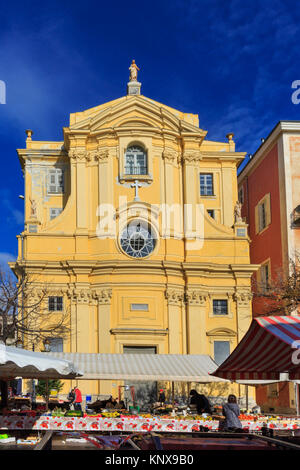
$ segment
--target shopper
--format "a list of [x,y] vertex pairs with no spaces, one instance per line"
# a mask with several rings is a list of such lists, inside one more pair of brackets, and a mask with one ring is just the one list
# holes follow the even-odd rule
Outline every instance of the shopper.
[[195,404],[197,408],[197,413],[200,414],[204,413],[208,414],[212,414],[211,407],[210,403],[206,396],[202,394],[198,394],[198,392],[194,389],[190,391],[190,402],[191,404]]
[[82,396],[81,392],[77,386],[74,387],[75,398],[73,404],[74,402],[74,409],[77,410],[82,411]]
[[233,431],[242,431],[242,425],[239,419],[240,412],[239,405],[238,407],[236,396],[232,394],[228,396],[228,402],[223,405],[223,414],[225,418],[225,419],[222,426],[222,430]]

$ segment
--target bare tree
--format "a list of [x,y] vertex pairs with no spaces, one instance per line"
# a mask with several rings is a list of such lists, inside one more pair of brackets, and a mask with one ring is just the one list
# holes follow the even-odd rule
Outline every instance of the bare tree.
[[300,314],[300,256],[297,252],[294,260],[290,259],[288,268],[285,270],[281,269],[277,270],[276,275],[266,283],[267,282],[257,282],[257,280],[253,280],[253,285],[254,301],[261,306],[261,315],[283,315]]
[[41,285],[25,273],[17,280],[8,274],[0,270],[0,340],[5,344],[16,345],[21,341],[23,347],[34,350],[35,347],[42,347],[43,343],[53,338],[66,338],[70,332],[70,324],[69,311],[65,308],[60,311],[49,311],[48,304],[49,290],[46,285]]

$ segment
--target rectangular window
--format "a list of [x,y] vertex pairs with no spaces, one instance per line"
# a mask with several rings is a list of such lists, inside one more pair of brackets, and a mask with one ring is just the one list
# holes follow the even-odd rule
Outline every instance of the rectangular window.
[[214,195],[213,188],[213,174],[210,173],[208,174],[201,173],[200,176],[200,195],[203,196],[210,196]]
[[50,220],[54,219],[55,218],[62,212],[62,208],[50,208]]
[[230,342],[228,341],[214,341],[214,360],[218,366],[219,365],[222,364],[227,358],[230,354]]
[[266,226],[266,206],[264,201],[263,203],[259,204],[258,208],[259,224],[259,231],[262,231]]
[[244,193],[243,186],[241,187],[240,188],[238,192],[238,199],[241,204],[245,203],[244,202]]
[[226,300],[220,299],[222,300],[216,299],[218,300],[213,300],[213,314],[216,315],[227,315],[228,313],[228,301]]
[[48,175],[48,185],[47,190],[49,194],[62,194],[64,191],[64,183],[63,170],[59,168],[55,168],[57,169],[53,169],[49,170]]
[[126,354],[156,354],[157,352],[157,350],[155,346],[123,346],[123,353]]
[[63,297],[50,296],[52,297],[48,297],[48,307],[49,311],[63,311]]
[[137,303],[134,303],[130,304],[130,309],[133,311],[149,311],[149,307],[148,304]]
[[214,219],[215,217],[215,211],[211,209],[208,209],[207,211],[208,215]]
[[262,265],[260,269],[260,274],[261,288],[264,290],[268,288],[270,279],[270,272],[269,263],[265,263],[267,264]]
[[271,198],[270,193],[268,193],[259,201],[255,208],[255,223],[256,233],[260,233],[261,232],[268,227],[271,223]]
[[61,338],[47,338],[47,351],[52,352],[63,352],[63,339]]

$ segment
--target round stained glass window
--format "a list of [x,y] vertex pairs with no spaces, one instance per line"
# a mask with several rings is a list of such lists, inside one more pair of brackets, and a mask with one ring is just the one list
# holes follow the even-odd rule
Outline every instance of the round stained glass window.
[[147,256],[151,254],[155,247],[156,241],[156,237],[150,225],[144,222],[139,221],[135,221],[128,224],[121,234],[120,241],[121,246],[124,252],[128,255],[135,258],[142,258]]

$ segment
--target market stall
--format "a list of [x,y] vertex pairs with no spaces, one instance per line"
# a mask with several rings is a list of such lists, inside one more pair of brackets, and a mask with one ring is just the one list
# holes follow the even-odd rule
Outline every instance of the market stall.
[[264,385],[276,382],[285,381],[293,381],[296,388],[296,403],[297,415],[299,415],[298,386],[298,380],[300,377],[300,362],[299,357],[300,337],[300,316],[269,316],[267,317],[259,317],[254,319],[242,340],[231,354],[217,369],[212,375],[216,377],[224,378],[248,385]]
[[[33,379],[45,379],[46,383],[50,378],[60,379],[70,379],[78,377],[81,375],[80,371],[75,367],[73,363],[64,359],[55,358],[47,356],[45,353],[34,352],[19,348],[8,346],[0,342],[0,380],[3,383],[8,380],[17,377]],[[4,392],[4,388],[2,388],[2,407],[6,406],[7,398]],[[27,400],[24,397],[19,400]]]
[[[152,380],[207,383],[212,382],[229,382],[228,379],[216,377],[213,373],[216,369],[216,364],[209,356],[197,355],[152,355],[109,354],[35,353],[43,358],[47,357],[50,376],[61,377],[64,372],[68,378],[73,376],[77,379],[118,380]],[[105,410],[100,413],[92,413],[70,412],[56,409],[49,413],[38,413],[34,412],[15,415],[8,414],[0,416],[0,429],[5,430],[15,429],[45,430],[79,432],[139,432],[188,433],[206,430],[211,431],[217,431],[219,427],[219,421],[217,416],[197,415],[189,415],[183,413],[172,406],[172,413],[157,416],[143,413],[136,415],[124,410]],[[260,431],[264,427],[293,430],[300,429],[300,420],[285,417],[242,415],[240,418],[244,429],[250,432]],[[68,367],[72,364],[71,369],[54,370],[57,363],[53,361],[61,361]],[[32,377],[38,375],[37,366],[33,372],[27,364],[22,367],[28,367],[26,376]],[[42,369],[39,365],[41,374],[47,374],[47,368]],[[20,368],[16,368],[15,374],[20,375]]]
[[212,374],[214,377],[218,377],[234,381],[243,380],[271,380],[275,381],[280,380],[280,374],[284,373],[288,373],[290,379],[300,379],[300,365],[296,363],[297,357],[297,349],[300,345],[300,316],[271,316],[269,317],[259,317],[254,319],[242,340],[231,354]]

